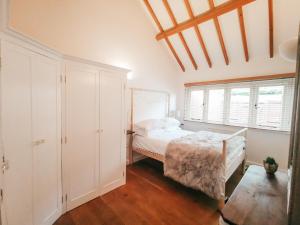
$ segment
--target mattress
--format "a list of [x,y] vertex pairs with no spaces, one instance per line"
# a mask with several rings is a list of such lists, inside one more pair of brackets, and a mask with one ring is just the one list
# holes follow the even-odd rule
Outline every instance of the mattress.
[[174,130],[155,130],[148,132],[148,133],[147,137],[138,135],[135,135],[133,141],[133,148],[138,148],[143,149],[159,154],[164,155],[168,145],[171,140],[182,137],[193,133],[193,132],[181,129],[176,129]]
[[[145,136],[135,135],[133,141],[133,149],[138,149],[136,148],[147,150],[164,156],[168,145],[172,140],[194,133],[194,132],[181,129],[167,130],[161,130],[156,130],[150,131],[146,137]],[[241,136],[236,136],[228,143],[229,153],[231,153],[227,155],[227,163],[231,162],[236,156],[240,155],[239,152],[243,150],[245,145],[245,139]],[[213,134],[219,136],[220,140],[230,136],[230,135],[226,134],[216,133],[205,131],[200,132],[201,139],[205,140],[205,139]],[[223,143],[220,141],[217,147],[221,152]]]

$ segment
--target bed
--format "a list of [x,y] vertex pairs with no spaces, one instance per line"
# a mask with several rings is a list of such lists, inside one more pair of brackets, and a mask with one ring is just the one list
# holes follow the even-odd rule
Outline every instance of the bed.
[[225,184],[234,172],[238,169],[241,164],[244,166],[246,158],[246,142],[247,128],[244,128],[232,134],[217,132],[206,131],[204,130],[196,132],[181,129],[177,120],[173,118],[169,118],[170,114],[169,110],[170,98],[169,93],[138,89],[131,89],[131,103],[130,128],[134,133],[131,145],[131,151],[135,152],[162,162],[164,165],[164,171],[165,175],[189,187],[200,190],[213,198],[219,200],[219,207],[222,208],[224,204],[225,194]]

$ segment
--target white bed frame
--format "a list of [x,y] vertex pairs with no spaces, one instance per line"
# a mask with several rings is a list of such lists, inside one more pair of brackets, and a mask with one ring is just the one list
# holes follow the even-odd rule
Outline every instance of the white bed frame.
[[[224,169],[225,167],[224,174],[225,178],[224,189],[225,190],[226,183],[233,173],[238,169],[241,164],[242,166],[243,173],[245,169],[246,159],[246,152],[247,128],[242,128],[244,129],[239,130],[223,140],[222,154]],[[169,102],[160,105],[167,105],[166,111],[160,115],[156,115],[156,118],[150,117],[152,118],[147,117],[143,118],[143,116],[139,115],[140,121],[142,117],[144,120],[149,119],[157,119],[165,117],[169,115],[169,105],[170,97],[168,93],[164,92],[150,90],[140,89],[131,89],[131,103],[130,128],[133,132],[135,123],[140,122],[135,120],[136,115],[136,111],[135,98],[139,98],[138,97],[139,92],[146,92],[150,95],[154,93],[157,95],[159,93],[162,95],[166,95],[164,99]],[[244,151],[236,151],[240,153],[234,157],[234,159],[227,163],[227,147],[230,141],[237,136],[244,136],[245,142],[241,146],[236,147],[239,149],[243,147]],[[129,162],[132,163],[133,161],[133,152],[136,152],[147,157],[149,157],[164,163],[164,155],[150,151],[150,150],[139,148],[134,148],[132,145],[133,135],[131,135],[130,142],[129,151],[130,149],[129,156]],[[152,107],[147,103],[147,99],[142,99],[144,100],[141,107],[147,112],[147,107]],[[224,198],[219,201],[219,209],[223,209],[225,202],[225,195]]]

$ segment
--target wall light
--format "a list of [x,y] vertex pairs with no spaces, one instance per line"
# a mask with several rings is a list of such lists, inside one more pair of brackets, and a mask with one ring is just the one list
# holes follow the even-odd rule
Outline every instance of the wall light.
[[133,78],[133,72],[129,72],[128,74],[127,72],[127,80],[132,80]]
[[297,54],[297,50],[298,38],[296,37],[294,38],[293,38],[284,42],[285,43],[280,44],[279,49],[279,53],[281,57],[282,57],[286,60],[292,62],[296,62]]

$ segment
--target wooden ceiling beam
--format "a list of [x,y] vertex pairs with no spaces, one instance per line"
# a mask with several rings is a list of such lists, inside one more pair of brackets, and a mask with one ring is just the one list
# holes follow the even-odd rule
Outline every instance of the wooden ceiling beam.
[[[158,19],[155,13],[148,0],[144,0],[144,2],[150,14],[157,26],[160,31],[160,32],[164,32],[163,28]],[[164,38],[168,46],[175,58],[177,62],[181,68],[183,72],[185,72],[185,68],[179,57],[170,41],[168,37],[166,37]]]
[[156,35],[156,39],[159,40],[163,39],[169,36],[173,35],[182,31],[193,27],[198,24],[203,23],[214,18],[222,15],[243,6],[252,2],[257,1],[255,0],[229,0],[229,1],[222,4],[197,16],[195,16],[195,18],[187,20],[187,21],[180,23],[173,27],[164,31],[163,31]]
[[[195,25],[194,28],[196,34],[201,47],[205,56],[207,62],[210,68],[212,67],[211,59],[210,58],[205,44],[199,28],[198,25]],[[194,14],[192,10],[191,4],[190,4],[189,0],[184,0],[188,13],[190,18],[193,19],[195,18]]]
[[[219,21],[217,17],[214,17],[213,19],[217,32],[218,37],[221,47],[222,51],[225,61],[226,65],[230,64],[229,63],[229,60],[225,44],[221,29]],[[212,11],[215,8],[214,1],[215,0],[208,0],[209,6]]]
[[[183,35],[182,32],[179,32],[178,34],[181,41],[191,61],[196,71],[198,68],[197,64],[191,52]],[[168,0],[163,0],[163,3],[169,15],[174,26],[176,26],[178,24],[176,19],[168,2]]]
[[269,19],[269,44],[270,58],[273,58],[274,54],[274,27],[273,10],[273,0],[268,0]]
[[240,27],[242,39],[243,47],[244,49],[245,59],[247,63],[249,60],[249,54],[247,40],[244,21],[243,11],[242,7],[239,7],[238,10],[238,14]]
[[286,73],[284,74],[278,74],[268,75],[258,76],[248,77],[244,77],[229,79],[221,80],[205,81],[199,82],[185,83],[184,86],[187,87],[199,86],[208,85],[224,84],[233,83],[247,82],[256,81],[271,80],[275,79],[279,79],[294,78],[296,74],[294,73]]

